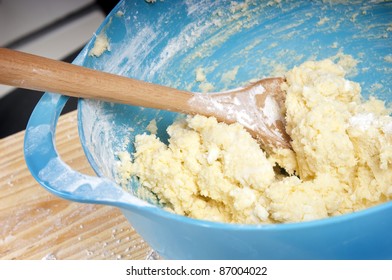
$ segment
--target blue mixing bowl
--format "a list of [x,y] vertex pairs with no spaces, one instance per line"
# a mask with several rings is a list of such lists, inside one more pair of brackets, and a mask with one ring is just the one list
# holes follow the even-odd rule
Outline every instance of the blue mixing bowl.
[[[199,92],[201,83],[195,79],[196,68],[204,69],[208,83],[217,91],[241,85],[252,79],[272,75],[311,59],[340,58],[342,53],[351,56],[359,62],[349,78],[361,84],[364,97],[375,95],[387,102],[391,102],[392,68],[392,3],[379,1],[278,1],[251,1],[243,2],[203,0],[171,1],[158,1],[152,4],[140,1],[121,1],[108,16],[73,63],[146,81]],[[56,151],[54,140],[56,122],[68,98],[47,92],[31,116],[25,135],[25,158],[31,172],[38,182],[52,193],[72,201],[110,205],[120,208],[137,232],[165,259],[392,259],[392,201],[355,213],[332,218],[302,223],[266,225],[234,225],[197,220],[170,213],[131,194],[140,186],[135,178],[129,185],[129,190],[124,190],[116,184],[117,152],[126,150],[132,152],[134,136],[143,132],[152,119],[157,120],[158,136],[162,139],[167,139],[165,128],[177,117],[175,113],[91,100],[80,100],[78,106],[78,122],[81,141],[87,157],[98,176],[92,177],[74,171],[62,161]],[[95,57],[91,52],[98,37],[108,44],[108,48]],[[237,71],[235,81],[224,79],[221,74],[233,69]]]

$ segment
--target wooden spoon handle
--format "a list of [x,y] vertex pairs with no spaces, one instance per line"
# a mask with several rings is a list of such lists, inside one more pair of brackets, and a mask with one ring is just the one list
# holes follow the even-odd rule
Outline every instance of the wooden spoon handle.
[[188,100],[193,96],[191,93],[164,86],[102,72],[71,64],[4,48],[0,48],[0,83],[21,88],[58,93],[74,97],[98,99],[111,102],[130,104],[132,105],[166,110],[185,113],[195,113],[192,108],[188,104]]

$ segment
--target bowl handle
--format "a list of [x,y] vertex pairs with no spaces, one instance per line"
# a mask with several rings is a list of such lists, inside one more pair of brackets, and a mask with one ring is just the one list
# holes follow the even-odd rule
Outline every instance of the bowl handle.
[[120,187],[114,182],[108,178],[89,176],[78,172],[69,167],[66,163],[61,160],[55,147],[55,131],[59,116],[62,110],[69,98],[58,94],[46,93],[41,99],[35,108],[31,116],[26,129],[24,143],[24,153],[26,162],[29,169],[34,178],[45,188],[56,195],[65,199],[78,202],[110,205],[122,208],[132,209],[144,207],[156,207],[134,196]]

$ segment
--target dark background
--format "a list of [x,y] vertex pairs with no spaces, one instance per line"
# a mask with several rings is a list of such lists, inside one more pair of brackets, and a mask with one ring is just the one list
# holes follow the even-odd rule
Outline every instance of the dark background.
[[[11,92],[2,98],[0,98],[0,139],[21,131],[25,129],[29,118],[35,106],[43,94],[42,92],[20,89],[16,89]],[[82,16],[87,10],[99,7],[106,16],[114,7],[119,1],[101,0],[96,0],[96,2],[89,7],[87,7],[80,11],[78,11],[67,18],[61,19],[61,21],[53,23],[53,26],[45,26],[42,30],[38,30],[32,34],[18,40],[9,45],[2,47],[14,48],[28,40],[32,40],[36,37],[54,28],[55,25],[60,25],[65,23],[73,17]],[[75,110],[77,106],[77,98],[71,98],[68,102],[63,111],[62,114]],[[71,63],[83,47],[82,45],[80,49],[63,58],[62,60]]]

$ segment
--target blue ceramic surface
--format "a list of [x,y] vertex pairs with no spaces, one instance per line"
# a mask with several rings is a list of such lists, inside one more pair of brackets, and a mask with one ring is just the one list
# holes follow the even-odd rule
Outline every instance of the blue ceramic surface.
[[[240,86],[252,79],[276,74],[280,70],[289,69],[309,59],[339,58],[339,54],[351,55],[358,63],[349,78],[361,84],[364,97],[374,95],[391,103],[392,67],[392,3],[380,1],[252,1],[245,2],[219,1],[161,1],[151,4],[141,1],[121,1],[108,16],[74,62],[91,68],[188,90],[200,91],[200,82],[195,80],[196,68],[203,67],[207,80],[216,91]],[[61,111],[67,101],[67,97],[46,92],[33,113],[26,130],[25,143],[25,158],[31,172],[38,182],[52,193],[69,200],[88,203],[106,204],[119,207],[135,229],[163,258],[172,259],[392,259],[392,201],[357,213],[312,222],[276,225],[230,225],[197,220],[169,213],[132,195],[138,187],[137,179],[133,181],[126,192],[116,184],[117,152],[126,150],[132,152],[134,136],[144,131],[151,119],[157,119],[159,137],[167,139],[165,128],[178,116],[174,113],[90,100],[80,100],[78,107],[78,122],[81,141],[87,157],[98,176],[93,177],[78,173],[66,165],[57,154],[54,141],[56,124]],[[89,55],[97,35],[106,35],[110,48],[98,57]],[[222,74],[237,68],[236,81],[226,80]]]

